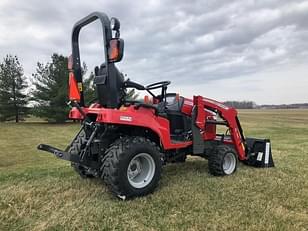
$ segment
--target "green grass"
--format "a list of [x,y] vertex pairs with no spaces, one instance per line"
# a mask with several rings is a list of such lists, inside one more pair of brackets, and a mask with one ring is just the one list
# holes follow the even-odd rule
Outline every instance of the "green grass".
[[38,143],[47,143],[64,148],[79,128],[77,124],[55,125],[41,123],[0,124],[0,230],[108,230],[112,229],[123,230],[279,230],[308,230],[308,110],[248,110],[239,112],[246,136],[268,137],[272,140],[273,154],[276,168],[268,169],[257,169],[240,164],[237,173],[228,177],[214,177],[208,174],[207,161],[200,158],[190,158],[185,164],[172,164],[165,166],[161,181],[157,190],[149,196],[123,202],[113,197],[99,180],[83,180],[74,173],[68,162],[58,160],[51,155],[35,150]]

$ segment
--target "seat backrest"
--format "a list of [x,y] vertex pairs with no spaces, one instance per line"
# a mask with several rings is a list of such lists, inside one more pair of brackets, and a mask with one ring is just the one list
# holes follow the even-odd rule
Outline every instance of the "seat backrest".
[[181,109],[183,105],[184,99],[183,97],[179,97],[178,102],[176,99],[176,93],[167,93],[166,95],[167,103],[166,101],[166,106],[165,106],[167,110],[168,111],[181,112]]
[[100,105],[107,108],[116,108],[120,107],[121,102],[124,95],[124,92],[122,88],[124,82],[124,78],[123,74],[118,71],[117,67],[113,63],[109,63],[108,69],[109,73],[107,75],[107,69],[105,64],[103,64],[99,67],[95,67],[95,76],[94,83],[96,86],[97,94]]

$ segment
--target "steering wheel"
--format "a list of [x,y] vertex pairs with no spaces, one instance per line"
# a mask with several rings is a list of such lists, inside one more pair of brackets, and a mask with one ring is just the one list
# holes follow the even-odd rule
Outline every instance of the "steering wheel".
[[146,85],[146,90],[151,90],[161,88],[168,86],[171,82],[169,81],[161,81],[159,82],[158,82],[151,84],[147,86]]

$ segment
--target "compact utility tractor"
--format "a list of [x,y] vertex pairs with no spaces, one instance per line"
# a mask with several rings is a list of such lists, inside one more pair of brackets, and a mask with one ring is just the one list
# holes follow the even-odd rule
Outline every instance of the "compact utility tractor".
[[[52,153],[58,158],[69,161],[76,172],[83,178],[97,177],[102,179],[116,196],[123,199],[146,195],[154,191],[161,177],[162,165],[169,162],[184,162],[188,154],[207,158],[209,171],[212,175],[219,176],[229,175],[235,172],[239,161],[251,166],[260,167],[273,167],[274,165],[271,153],[271,142],[267,139],[246,138],[241,127],[236,110],[214,100],[200,96],[195,96],[191,99],[185,98],[175,93],[166,92],[170,81],[163,81],[144,86],[138,83],[125,79],[114,64],[123,58],[124,41],[120,37],[120,23],[118,19],[114,18],[109,19],[105,13],[94,12],[76,23],[73,28],[72,35],[72,54],[68,62],[69,74],[69,103],[72,107],[68,118],[82,121],[81,129],[64,151],[48,145],[40,144],[38,149]],[[97,99],[87,107],[84,102],[82,72],[79,49],[79,33],[82,28],[98,19],[102,25],[104,52],[102,65],[95,67],[94,83],[97,93]],[[130,100],[126,97],[128,88],[134,88],[141,91],[145,91],[149,94],[142,102]],[[216,130],[217,126],[226,126],[226,134],[217,134]]]

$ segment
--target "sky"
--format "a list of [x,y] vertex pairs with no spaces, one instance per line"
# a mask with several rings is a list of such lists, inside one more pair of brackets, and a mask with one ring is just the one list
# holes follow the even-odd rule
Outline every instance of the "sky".
[[[186,97],[201,95],[221,101],[230,100],[251,100],[259,104],[308,103],[308,1],[286,0],[241,0],[237,1],[221,0],[148,0],[111,0],[84,1],[80,0],[53,1],[31,0],[24,1],[10,0],[0,0],[0,59],[7,54],[17,55],[23,65],[25,73],[28,77],[35,72],[37,62],[48,62],[53,52],[69,56],[71,52],[71,31],[75,22],[94,11],[104,12],[110,17],[117,17],[121,23],[121,38],[125,40],[124,59],[116,66],[131,79],[144,85],[163,80],[169,80],[173,83],[169,87],[169,92],[177,92]],[[103,51],[101,39],[101,28],[99,23],[94,23],[80,32],[81,59],[87,63],[90,71],[103,62]]]

